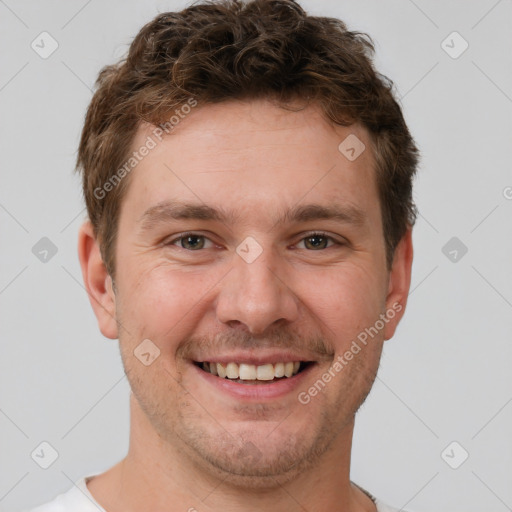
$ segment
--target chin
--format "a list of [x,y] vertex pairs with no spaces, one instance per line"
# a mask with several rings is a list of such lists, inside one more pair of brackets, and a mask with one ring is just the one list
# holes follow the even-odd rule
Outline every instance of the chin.
[[[329,448],[335,437],[333,430],[321,430],[301,429],[299,435],[284,431],[273,437],[246,430],[242,433],[231,434],[226,431],[205,433],[187,436],[190,455],[201,469],[222,480],[225,484],[246,489],[268,489],[280,487],[318,464],[319,459]],[[183,433],[179,435],[184,440]]]

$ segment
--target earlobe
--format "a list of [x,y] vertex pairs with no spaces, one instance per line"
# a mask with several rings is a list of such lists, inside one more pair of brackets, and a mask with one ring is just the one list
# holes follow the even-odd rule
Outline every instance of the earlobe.
[[79,231],[78,244],[78,252],[84,284],[89,297],[90,302],[97,319],[100,330],[105,337],[112,339],[118,339],[117,325],[115,314],[115,295],[113,289],[111,276],[108,273],[102,259],[99,245],[94,234],[93,228],[90,221],[86,221],[81,227]]
[[410,287],[413,256],[412,233],[412,227],[408,227],[406,232],[398,244],[395,250],[392,267],[390,272],[388,290],[388,294],[386,300],[386,317],[389,319],[384,330],[385,340],[390,339],[394,334],[399,322],[404,314]]

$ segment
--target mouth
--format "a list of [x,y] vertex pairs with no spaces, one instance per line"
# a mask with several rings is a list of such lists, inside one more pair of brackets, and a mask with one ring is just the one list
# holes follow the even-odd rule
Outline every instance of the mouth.
[[193,363],[205,372],[223,379],[238,383],[251,385],[260,384],[269,384],[284,379],[289,379],[302,372],[309,366],[315,363],[311,361],[294,361],[270,363],[259,365],[242,363],[230,362],[226,364],[214,362],[195,362]]
[[258,401],[259,402],[284,397],[289,394],[296,393],[305,386],[304,381],[319,363],[315,361],[277,361],[273,363],[253,364],[231,361],[193,361],[192,367],[196,369],[197,375],[207,385],[238,400]]

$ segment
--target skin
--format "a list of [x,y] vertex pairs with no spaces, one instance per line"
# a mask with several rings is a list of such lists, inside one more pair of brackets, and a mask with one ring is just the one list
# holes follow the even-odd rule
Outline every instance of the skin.
[[[350,481],[350,457],[355,413],[370,391],[378,368],[383,342],[392,337],[405,310],[413,255],[410,228],[397,247],[391,270],[386,265],[384,236],[369,136],[362,126],[340,127],[327,122],[315,104],[297,112],[283,110],[267,100],[233,101],[196,108],[131,171],[129,188],[121,206],[116,252],[115,293],[89,222],[84,223],[79,233],[79,255],[85,284],[102,334],[119,341],[123,363],[132,389],[130,445],[126,459],[87,483],[95,499],[109,512],[140,510],[257,511],[375,511],[373,502]],[[199,377],[190,359],[245,347],[255,354],[268,347],[281,347],[306,353],[316,362],[298,388],[282,397],[257,403],[229,396]],[[165,220],[144,231],[140,219],[151,206],[175,199],[208,205],[237,213],[231,220]],[[297,399],[297,392],[307,390],[348,350],[356,336],[397,303],[402,306],[372,340],[306,406]],[[292,208],[306,203],[335,204],[361,211],[361,224],[322,218],[296,223],[276,222],[277,217]],[[350,162],[337,147],[350,134],[355,134],[368,148],[355,160]],[[151,339],[161,354],[147,367],[132,353],[143,339]],[[235,250],[248,235],[256,239],[263,252],[249,264]],[[141,125],[132,148],[140,148],[153,128]],[[193,230],[197,237],[188,245],[175,235]],[[330,238],[311,239],[311,234],[320,229]]]

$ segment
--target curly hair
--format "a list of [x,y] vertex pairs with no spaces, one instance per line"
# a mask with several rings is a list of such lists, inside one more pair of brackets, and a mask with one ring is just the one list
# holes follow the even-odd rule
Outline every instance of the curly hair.
[[177,12],[162,13],[143,27],[131,43],[127,56],[119,62],[102,68],[96,83],[96,91],[88,108],[79,146],[76,170],[82,173],[83,191],[88,213],[108,272],[113,278],[115,269],[115,245],[121,202],[130,181],[128,176],[121,180],[127,173],[126,164],[137,129],[144,122],[160,127],[179,108],[193,100],[198,106],[235,99],[273,99],[285,109],[296,99],[320,105],[326,119],[343,126],[360,123],[369,133],[376,166],[375,170],[381,209],[388,267],[392,264],[395,247],[417,217],[412,197],[412,183],[418,162],[418,151],[406,125],[401,109],[394,97],[392,81],[376,71],[373,64],[374,44],[367,34],[348,30],[344,22],[335,18],[310,16],[293,0],[204,0]]

